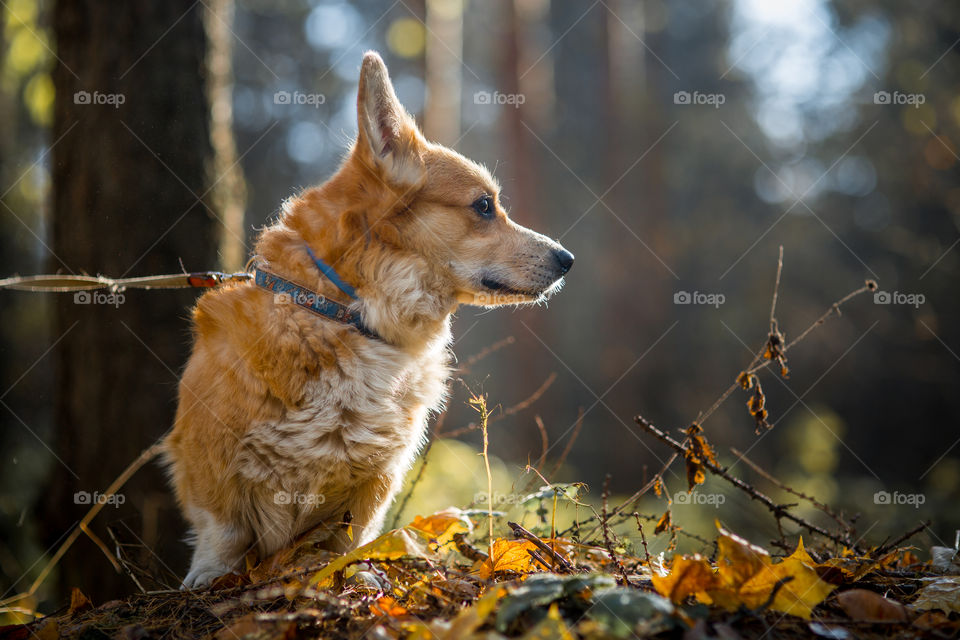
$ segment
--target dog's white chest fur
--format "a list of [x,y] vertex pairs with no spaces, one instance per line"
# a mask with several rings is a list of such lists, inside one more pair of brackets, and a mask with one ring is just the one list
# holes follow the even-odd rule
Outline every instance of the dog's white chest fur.
[[[326,367],[304,388],[304,399],[297,407],[284,409],[281,419],[253,426],[247,433],[238,452],[239,471],[258,495],[252,521],[269,521],[276,533],[263,536],[262,551],[273,552],[276,543],[322,521],[341,521],[357,487],[402,478],[423,443],[428,414],[443,404],[447,372],[444,342],[416,357],[384,344],[371,342],[369,347],[333,367]],[[397,489],[386,485],[374,493],[382,500]]]

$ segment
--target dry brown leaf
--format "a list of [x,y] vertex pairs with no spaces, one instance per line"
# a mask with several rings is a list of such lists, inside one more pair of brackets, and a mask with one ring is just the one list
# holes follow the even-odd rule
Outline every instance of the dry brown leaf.
[[953,613],[960,613],[960,577],[953,576],[925,580],[925,584],[920,591],[917,598],[911,604],[912,608],[919,611],[938,609],[948,614]]
[[265,621],[257,619],[258,614],[250,613],[240,618],[228,626],[217,632],[215,636],[216,640],[235,640],[246,637],[255,638],[259,640],[291,640],[296,637],[297,624],[293,622],[279,623],[275,621]]
[[864,589],[852,589],[838,594],[837,601],[846,614],[853,620],[863,622],[881,622],[892,621],[905,622],[907,618],[907,612],[904,606],[877,593]]
[[702,484],[705,480],[705,472],[704,461],[717,465],[715,453],[702,434],[702,427],[694,422],[685,432],[689,441],[689,445],[684,453],[688,483],[688,491],[692,490],[696,485]]
[[384,616],[396,618],[404,616],[408,614],[407,609],[399,605],[395,599],[389,596],[384,596],[377,599],[374,603],[370,604],[370,610],[372,614],[379,616]]
[[665,531],[670,527],[672,522],[671,517],[671,511],[668,509],[661,517],[658,522],[655,528],[654,533],[656,535],[661,533]]
[[83,594],[79,588],[74,587],[71,591],[70,602],[68,613],[68,616],[94,608],[92,602]]

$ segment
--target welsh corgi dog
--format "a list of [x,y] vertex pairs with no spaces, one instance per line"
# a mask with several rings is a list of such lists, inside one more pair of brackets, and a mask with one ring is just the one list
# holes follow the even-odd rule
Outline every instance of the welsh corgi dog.
[[462,304],[490,307],[541,302],[559,289],[575,258],[557,242],[511,221],[502,205],[498,183],[484,167],[443,146],[427,141],[395,95],[385,64],[376,52],[367,52],[362,60],[357,101],[358,136],[340,168],[328,181],[287,200],[277,221],[260,232],[252,260],[255,279],[205,292],[193,311],[193,350],[179,384],[179,402],[173,429],[165,441],[165,456],[177,500],[192,529],[193,557],[183,588],[203,588],[219,576],[241,569],[248,550],[266,558],[308,530],[324,548],[342,553],[375,539],[405,474],[425,441],[427,417],[444,406],[449,370],[452,313]]

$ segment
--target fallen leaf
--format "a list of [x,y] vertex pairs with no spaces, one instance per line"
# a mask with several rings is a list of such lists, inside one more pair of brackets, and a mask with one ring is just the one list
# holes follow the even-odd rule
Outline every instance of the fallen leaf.
[[94,608],[92,602],[83,594],[79,588],[74,587],[71,591],[70,602],[68,613],[68,616]]
[[670,572],[665,576],[655,573],[651,578],[656,591],[678,605],[692,595],[702,603],[716,605],[732,611],[742,607],[757,609],[769,602],[770,609],[809,619],[815,606],[824,600],[835,587],[819,578],[813,560],[805,550],[801,539],[793,555],[776,564],[765,550],[722,528],[718,523],[720,534],[717,541],[718,551],[716,572],[705,558],[698,556],[675,556]]
[[407,527],[420,531],[429,539],[435,540],[439,546],[443,547],[452,543],[454,535],[461,533],[467,534],[472,532],[472,522],[460,509],[450,508],[426,517],[417,516]]
[[476,629],[485,623],[487,619],[497,608],[499,602],[507,593],[507,589],[498,586],[491,589],[472,605],[464,609],[451,621],[435,620],[427,624],[420,622],[412,622],[404,625],[404,629],[409,633],[408,640],[459,640],[471,637]]
[[956,576],[929,579],[924,579],[925,585],[921,589],[917,597],[909,606],[918,611],[924,611],[938,609],[948,614],[953,613],[960,613],[960,577]]
[[384,616],[396,618],[404,616],[408,614],[408,610],[397,604],[396,600],[389,596],[383,596],[370,605],[370,610],[372,614],[379,616]]
[[671,602],[662,596],[625,587],[615,587],[600,591],[594,596],[592,605],[587,614],[592,619],[597,622],[609,634],[619,638],[647,637],[674,628],[678,623],[675,608]]
[[852,619],[859,622],[883,622],[890,621],[905,622],[907,618],[907,612],[904,606],[877,593],[864,589],[851,589],[838,594],[837,601],[846,614]]
[[402,528],[385,533],[378,538],[334,560],[321,570],[311,577],[309,584],[315,587],[325,586],[329,585],[335,573],[344,569],[349,565],[355,562],[365,560],[395,560],[405,556],[426,557],[432,555],[427,548],[427,542],[422,533],[412,529]]
[[508,571],[519,573],[530,573],[543,569],[533,559],[529,552],[530,550],[538,551],[537,547],[531,542],[527,540],[510,540],[499,538],[494,541],[491,556],[482,562],[478,568],[479,576],[483,579],[487,579],[497,572]]
[[933,546],[931,549],[931,565],[935,568],[944,571],[950,570],[955,571],[960,570],[960,553],[955,548],[939,546]]
[[822,580],[812,566],[813,562],[804,549],[801,541],[794,553],[779,563],[766,565],[740,588],[740,596],[748,607],[757,608],[769,599],[769,595],[778,583],[782,582],[769,608],[809,620],[815,606],[821,602],[836,588]]
[[674,556],[670,572],[665,576],[661,576],[654,573],[651,577],[654,588],[661,595],[667,598],[673,603],[680,604],[684,602],[688,596],[695,595],[702,602],[711,603],[713,599],[705,594],[717,588],[717,577],[708,560],[700,555],[696,554],[692,556]]
[[262,621],[257,619],[258,614],[250,613],[240,618],[228,626],[217,632],[214,637],[218,640],[235,640],[246,637],[255,638],[259,640],[281,640],[296,637],[296,624],[292,622],[280,623],[273,621]]

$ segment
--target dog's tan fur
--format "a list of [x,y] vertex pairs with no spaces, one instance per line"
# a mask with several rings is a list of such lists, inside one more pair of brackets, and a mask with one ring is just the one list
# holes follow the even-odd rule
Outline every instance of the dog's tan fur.
[[[485,169],[449,149],[426,141],[396,98],[384,64],[374,52],[363,59],[358,96],[359,136],[341,168],[329,181],[286,202],[279,220],[261,233],[255,249],[255,260],[275,273],[333,299],[349,302],[317,269],[306,251],[307,245],[357,289],[359,300],[352,304],[381,339],[365,337],[354,328],[277,301],[272,294],[248,282],[205,293],[194,310],[194,349],[182,378],[175,427],[165,446],[177,499],[193,529],[196,547],[185,587],[197,587],[239,567],[247,549],[270,555],[306,529],[328,525],[325,546],[341,552],[375,538],[389,505],[423,441],[427,416],[444,404],[451,313],[461,304],[498,305],[538,301],[558,288],[566,268],[557,267],[560,245],[510,221],[499,203],[497,184]],[[484,193],[496,198],[496,216],[486,220],[470,207]],[[352,516],[353,540],[339,524],[348,512]],[[280,491],[294,500],[277,500]]]

